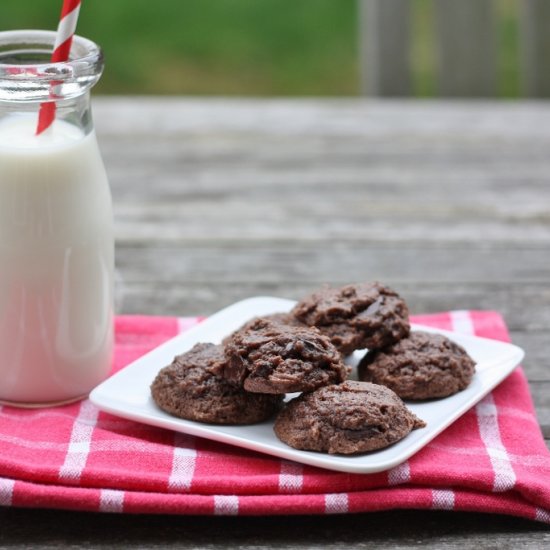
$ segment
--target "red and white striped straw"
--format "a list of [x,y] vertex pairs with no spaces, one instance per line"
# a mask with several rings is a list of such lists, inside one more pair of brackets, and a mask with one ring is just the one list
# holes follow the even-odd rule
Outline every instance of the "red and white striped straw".
[[[81,0],[63,0],[63,4],[55,42],[51,60],[52,63],[68,61],[73,38],[76,29],[81,2]],[[36,135],[40,134],[51,126],[55,118],[56,105],[54,101],[42,103],[40,107]],[[51,85],[56,85],[53,81]]]

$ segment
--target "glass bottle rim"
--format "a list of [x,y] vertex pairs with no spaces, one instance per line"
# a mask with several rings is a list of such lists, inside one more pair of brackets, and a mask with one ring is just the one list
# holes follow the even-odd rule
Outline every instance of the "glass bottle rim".
[[[56,33],[51,31],[29,30],[0,31],[0,87],[14,92],[10,99],[18,101],[17,87],[25,88],[26,92],[25,99],[37,99],[41,96],[48,95],[48,87],[54,82],[59,92],[58,99],[79,95],[87,90],[99,80],[103,69],[103,53],[100,47],[92,41],[78,35],[74,35],[69,60],[60,62],[51,62],[50,59],[56,39]],[[0,99],[8,99],[4,95],[0,89]],[[31,90],[37,93],[28,95]]]

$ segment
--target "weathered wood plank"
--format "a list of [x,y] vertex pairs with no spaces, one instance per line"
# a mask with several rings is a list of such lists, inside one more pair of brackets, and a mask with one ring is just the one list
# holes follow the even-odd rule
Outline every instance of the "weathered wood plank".
[[[135,241],[189,238],[202,239],[293,239],[298,234],[304,239],[348,239],[386,242],[395,240],[418,241],[517,243],[550,243],[550,221],[547,205],[550,201],[547,175],[550,171],[550,108],[544,104],[442,103],[385,102],[367,101],[274,101],[169,100],[165,103],[152,99],[135,102],[118,100],[100,101],[96,110],[99,133],[114,192],[119,239]],[[153,142],[150,137],[153,126],[160,128]],[[135,118],[135,107],[144,114]]]
[[[526,356],[523,362],[525,372],[531,382],[534,383],[542,381],[550,381],[550,363],[548,337],[549,331],[546,329],[542,330],[530,330],[526,331],[520,330],[516,330],[510,331],[511,341],[526,350]],[[550,388],[547,389],[550,393]]]
[[[535,101],[510,102],[442,100],[435,101],[352,99],[264,99],[145,97],[141,98],[119,97],[99,97],[94,99],[94,115],[97,131],[102,143],[105,138],[117,136],[129,140],[146,136],[151,147],[170,136],[180,138],[192,136],[220,143],[216,138],[225,138],[230,147],[236,146],[242,137],[251,134],[272,136],[315,137],[337,136],[347,140],[360,137],[383,139],[389,136],[400,136],[416,142],[426,137],[438,137],[455,142],[475,140],[482,138],[496,140],[492,145],[505,142],[509,139],[526,140],[533,144],[550,137],[550,105]],[[291,142],[286,141],[286,151],[300,146],[301,138]],[[185,151],[187,142],[183,142],[181,151]],[[285,140],[281,140],[280,145],[285,146]],[[486,142],[487,149],[492,142]]]
[[337,550],[377,548],[382,550],[417,549],[420,545],[444,550],[470,548],[512,550],[518,549],[539,550],[550,544],[550,533],[547,526],[526,520],[507,516],[435,511],[401,511],[325,516],[321,521],[316,516],[280,517],[223,517],[139,516],[112,514],[80,514],[75,512],[34,510],[0,509],[0,518],[3,528],[0,538],[0,548],[57,548],[63,544],[75,549],[89,548],[91,540],[94,548],[133,548],[137,547],[199,549],[226,548],[228,544],[241,549],[265,550],[275,548],[324,548],[328,545]]
[[[507,249],[479,248],[464,246],[450,249],[434,246],[423,247],[413,244],[398,245],[394,243],[376,247],[361,242],[353,243],[334,241],[329,243],[261,242],[242,242],[206,243],[184,241],[175,245],[158,243],[154,246],[119,246],[117,260],[127,282],[163,282],[180,281],[184,283],[211,281],[220,284],[236,282],[251,284],[285,282],[289,284],[307,281],[311,285],[332,282],[341,284],[368,279],[391,280],[403,283],[412,283],[429,288],[433,283],[453,283],[465,285],[472,283],[486,282],[493,286],[500,285],[521,292],[523,285],[539,283],[545,285],[550,279],[550,264],[546,256],[547,248],[524,249],[511,246]],[[544,293],[539,299],[545,300]]]
[[[258,295],[265,295],[296,299],[318,288],[318,283],[291,281],[235,281],[222,284],[216,281],[144,282],[129,282],[122,271],[119,287],[121,298],[121,312],[130,313],[165,315],[208,315],[236,301]],[[431,283],[427,285],[385,278],[384,282],[398,290],[407,301],[412,313],[426,313],[457,309],[474,309],[497,310],[503,315],[510,329],[517,332],[546,331],[550,325],[550,310],[546,285],[524,285],[520,293],[508,285],[496,285],[492,287],[483,283],[459,284]]]
[[[494,245],[499,248],[524,246],[542,253],[550,247],[550,222],[543,192],[531,214],[518,212],[498,213],[490,206],[453,207],[445,204],[429,206],[422,203],[415,211],[413,200],[391,210],[391,204],[376,204],[375,200],[369,201],[368,196],[347,202],[335,198],[333,203],[319,203],[284,192],[272,200],[255,197],[224,199],[224,197],[167,203],[119,203],[115,205],[117,238],[122,242],[134,243],[179,242],[261,242],[265,240],[293,242],[298,234],[302,240],[320,244],[335,240],[346,241],[358,247],[366,244],[383,246],[393,242],[412,243],[428,246],[433,243],[444,243],[451,249],[460,248],[470,244],[475,247]],[[285,209],[285,198],[294,204]]]
[[521,71],[522,91],[526,96],[535,97],[550,97],[550,3],[545,0],[523,0],[520,4],[520,30]]
[[360,0],[358,4],[359,10],[359,42],[361,78],[361,91],[367,95],[380,96],[408,96],[412,94],[410,56],[410,39],[411,13],[409,0]]
[[437,50],[438,56],[438,93],[443,96],[491,97],[495,95],[496,83],[495,33],[494,29],[493,4],[492,0],[439,0],[434,3],[436,19]]
[[538,419],[543,435],[546,439],[550,439],[550,379],[543,382],[531,383],[530,387]]

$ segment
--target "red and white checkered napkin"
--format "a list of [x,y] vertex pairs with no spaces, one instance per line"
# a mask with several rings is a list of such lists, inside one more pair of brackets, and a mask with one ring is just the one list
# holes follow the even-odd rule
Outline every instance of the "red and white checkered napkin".
[[[68,406],[38,410],[22,410],[8,407],[0,408],[0,504],[8,506],[62,508],[105,512],[244,515],[309,514],[356,512],[402,508],[463,510],[511,514],[550,523],[550,455],[542,439],[523,372],[517,368],[500,386],[408,461],[389,471],[375,474],[348,474],[314,468],[238,448],[129,421],[98,411],[88,400]],[[116,323],[117,341],[115,371],[159,344],[198,322],[196,318],[120,317]],[[434,315],[416,316],[415,322],[507,341],[507,330],[500,316],[495,312],[457,311]]]

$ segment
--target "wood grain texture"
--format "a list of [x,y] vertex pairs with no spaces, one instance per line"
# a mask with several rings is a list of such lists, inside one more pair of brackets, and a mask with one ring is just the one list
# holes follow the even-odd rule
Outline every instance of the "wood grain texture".
[[[503,313],[514,342],[526,349],[525,367],[542,431],[550,444],[550,105],[537,102],[507,103],[488,102],[333,100],[249,100],[150,98],[97,98],[94,103],[95,121],[114,196],[117,245],[117,311],[162,315],[207,315],[238,300],[258,295],[298,298],[324,282],[341,283],[378,278],[404,295],[413,313],[460,309],[492,309]],[[542,548],[550,542],[547,527],[513,518],[454,513],[397,511],[380,514],[319,518],[175,518],[80,514],[55,511],[0,509],[0,548],[19,546],[52,548],[64,543],[72,547],[160,547],[207,548],[232,545],[242,548],[306,548],[330,545],[335,548],[418,548]]]
[[329,548],[338,550],[361,549],[403,549],[434,548],[441,550],[477,548],[481,549],[518,550],[516,549],[539,550],[550,544],[550,531],[543,525],[512,517],[437,511],[401,511],[328,516],[321,519],[317,516],[279,517],[231,517],[135,516],[108,514],[88,514],[50,510],[0,509],[0,518],[3,528],[0,532],[0,548],[30,548],[57,549],[63,546],[71,548],[148,548],[157,549],[172,548],[195,549],[230,548],[264,550],[276,548],[295,549]]

